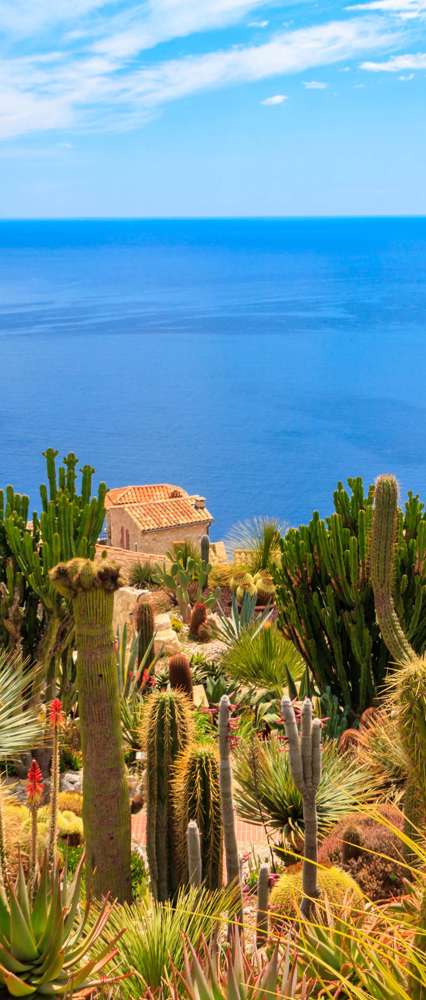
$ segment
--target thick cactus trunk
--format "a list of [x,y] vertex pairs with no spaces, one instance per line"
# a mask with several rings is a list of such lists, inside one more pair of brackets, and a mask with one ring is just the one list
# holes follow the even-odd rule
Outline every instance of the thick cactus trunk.
[[83,818],[88,876],[95,896],[99,898],[108,893],[121,902],[131,900],[130,853],[131,847],[130,809],[122,742],[118,680],[114,653],[113,616],[113,593],[120,584],[118,567],[104,561],[95,564],[84,560],[74,560],[69,563],[60,565],[53,571],[52,578],[59,590],[72,597],[76,631],[78,692],[83,762]]

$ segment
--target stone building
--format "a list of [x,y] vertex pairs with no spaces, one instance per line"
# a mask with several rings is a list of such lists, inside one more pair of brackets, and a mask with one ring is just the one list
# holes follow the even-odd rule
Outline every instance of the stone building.
[[149,554],[164,555],[171,547],[174,542],[187,541],[199,545],[202,536],[207,533],[213,519],[206,507],[204,498],[196,495],[190,495],[182,488],[169,484],[156,484],[152,485],[120,487],[111,490],[107,493],[105,501],[108,545],[120,548]]

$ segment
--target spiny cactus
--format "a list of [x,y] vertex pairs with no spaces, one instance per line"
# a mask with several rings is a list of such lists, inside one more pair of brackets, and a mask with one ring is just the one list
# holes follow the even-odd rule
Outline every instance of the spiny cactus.
[[174,654],[169,660],[169,680],[171,689],[179,689],[186,693],[192,701],[193,691],[192,673],[189,658],[184,654]]
[[189,629],[189,634],[191,638],[198,639],[200,627],[205,625],[207,621],[207,608],[203,602],[199,601],[194,606],[192,611]]
[[321,723],[319,719],[312,719],[312,703],[307,697],[303,704],[300,737],[297,727],[293,706],[288,698],[282,698],[282,713],[284,718],[288,742],[290,766],[294,783],[302,795],[303,805],[304,833],[303,892],[301,911],[304,917],[309,918],[312,903],[319,895],[317,876],[318,836],[316,797],[321,776]]
[[371,578],[373,587],[377,620],[384,640],[395,662],[400,663],[412,658],[414,652],[404,633],[395,610],[393,595],[395,568],[395,548],[398,526],[398,483],[393,475],[383,475],[378,477],[375,485],[371,548]]
[[137,665],[138,669],[148,652],[152,649],[154,637],[154,615],[152,606],[150,602],[143,599],[139,599],[136,604],[134,620],[135,629],[137,637]]
[[209,559],[210,551],[210,541],[208,535],[204,534],[201,538],[200,543],[200,547],[202,570],[200,584],[202,590],[208,587],[210,567]]
[[155,899],[161,902],[174,897],[179,885],[176,827],[176,817],[174,811],[172,781],[174,765],[179,755],[191,742],[193,723],[190,702],[185,694],[178,690],[154,692],[147,701],[142,726],[143,744],[146,754],[147,850],[152,889]]
[[202,868],[202,878],[208,888],[217,889],[222,885],[222,824],[219,787],[219,764],[217,751],[213,744],[195,745],[187,749],[176,762],[173,789],[177,823],[178,855],[182,862],[181,875],[182,881],[188,881],[188,871],[185,854],[185,837],[189,821],[196,820],[201,842]]
[[60,563],[50,574],[51,584],[72,603],[76,634],[78,691],[83,763],[83,816],[88,876],[96,896],[101,897],[108,893],[120,901],[129,900],[131,893],[130,856],[130,811],[122,739],[119,690],[114,650],[113,613],[114,593],[121,585],[119,566],[104,559],[94,563],[84,559],[74,559],[67,563]]
[[269,866],[265,863],[260,866],[258,878],[257,895],[256,937],[256,942],[257,948],[261,948],[267,943],[268,935],[268,914],[269,892]]
[[228,883],[235,881],[240,888],[240,918],[242,915],[242,902],[240,872],[235,819],[235,813],[232,790],[232,774],[230,740],[230,701],[228,695],[223,695],[220,701],[218,722],[220,769],[220,794],[227,876]]
[[[271,923],[273,927],[278,927],[287,921],[291,924],[299,914],[304,894],[301,871],[290,871],[283,874],[271,891],[269,909]],[[337,867],[321,867],[318,871],[318,882],[321,893],[328,897],[332,908],[338,908],[348,897],[353,900],[355,907],[359,908],[363,898],[362,891],[350,874]],[[320,920],[321,910],[321,902],[316,909],[315,918]]]
[[190,820],[188,824],[186,833],[187,851],[188,883],[191,887],[201,885],[202,879],[202,863],[201,854],[200,833],[197,824],[194,820]]

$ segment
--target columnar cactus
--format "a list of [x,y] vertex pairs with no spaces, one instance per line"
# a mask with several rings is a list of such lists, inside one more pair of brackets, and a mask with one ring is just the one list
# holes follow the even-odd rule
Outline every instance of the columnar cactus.
[[83,559],[76,559],[58,565],[50,574],[52,585],[72,603],[76,634],[78,691],[83,761],[83,818],[88,876],[95,895],[100,898],[108,893],[120,901],[129,900],[131,895],[130,853],[131,842],[130,813],[122,740],[119,689],[114,650],[113,617],[114,592],[122,583],[117,565],[106,560],[95,562]]
[[190,886],[200,886],[202,881],[202,866],[200,836],[199,829],[194,819],[189,821],[186,834],[187,848],[187,856],[188,878]]
[[258,878],[257,895],[256,937],[256,944],[259,949],[267,943],[268,935],[268,914],[269,892],[269,867],[266,862],[260,866]]
[[196,745],[191,746],[181,755],[176,764],[173,786],[177,825],[178,855],[182,863],[181,876],[183,881],[188,881],[188,870],[185,854],[185,836],[190,820],[196,820],[201,843],[202,865],[202,879],[208,888],[217,890],[222,884],[222,824],[219,787],[219,762],[216,748],[212,744]]
[[171,689],[179,689],[186,693],[191,700],[193,695],[193,687],[191,667],[188,657],[184,654],[174,654],[169,660],[169,681]]
[[201,600],[194,605],[191,616],[189,630],[190,637],[196,639],[199,637],[199,633],[200,627],[205,625],[207,621],[207,607]]
[[154,635],[154,615],[152,606],[150,602],[140,598],[136,604],[134,622],[137,638],[137,666],[139,667],[142,662],[147,655],[148,651],[152,650]]
[[146,757],[147,850],[152,889],[155,898],[161,902],[174,897],[179,886],[177,837],[172,785],[173,769],[178,756],[190,743],[193,726],[191,707],[187,696],[180,690],[156,691],[148,699],[142,725],[142,736]]
[[202,565],[203,571],[201,583],[203,589],[208,586],[209,572],[211,568],[209,562],[210,546],[210,542],[208,534],[204,534],[201,539],[200,544],[200,548]]
[[398,483],[393,475],[383,475],[378,477],[375,487],[371,547],[371,578],[374,594],[376,614],[382,637],[396,663],[401,663],[411,659],[415,654],[405,635],[395,610],[393,591],[395,568],[395,548],[398,526]]
[[[223,695],[220,701],[219,708],[218,729],[219,733],[220,779],[220,794],[227,876],[228,883],[235,881],[241,888],[239,859],[236,833],[235,814],[232,790],[232,774],[230,744],[230,701],[228,695]],[[241,900],[239,916],[242,917],[242,895]]]
[[310,915],[313,901],[319,897],[317,874],[317,858],[318,850],[316,797],[321,775],[321,724],[319,719],[312,719],[312,703],[307,697],[303,704],[300,736],[298,730],[293,706],[288,698],[282,698],[282,712],[285,723],[291,771],[294,783],[302,795],[303,805],[304,833],[303,890],[301,909],[302,915],[308,919]]

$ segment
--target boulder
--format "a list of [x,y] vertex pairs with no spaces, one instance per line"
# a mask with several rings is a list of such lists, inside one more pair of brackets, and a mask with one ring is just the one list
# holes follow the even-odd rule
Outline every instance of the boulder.
[[170,656],[181,651],[181,646],[176,632],[171,628],[165,629],[156,632],[154,640],[154,655],[166,655]]

